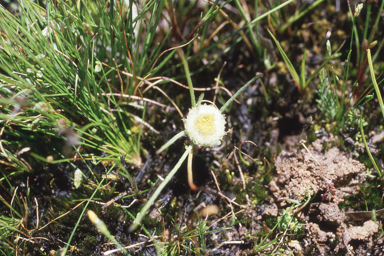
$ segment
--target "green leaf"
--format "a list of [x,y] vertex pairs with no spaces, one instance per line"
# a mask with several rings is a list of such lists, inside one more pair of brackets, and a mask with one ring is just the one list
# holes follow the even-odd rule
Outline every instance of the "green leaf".
[[292,64],[288,57],[282,48],[279,43],[270,31],[268,28],[268,31],[275,43],[278,48],[279,51],[283,58],[283,59],[287,66],[288,70],[291,75],[292,78],[295,82],[300,93],[302,93],[302,91],[306,88],[302,88],[300,83],[300,79],[298,74]]

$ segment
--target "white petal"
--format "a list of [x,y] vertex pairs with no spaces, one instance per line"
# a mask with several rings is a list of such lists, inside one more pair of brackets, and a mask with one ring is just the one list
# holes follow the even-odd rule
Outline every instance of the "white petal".
[[187,117],[185,121],[185,128],[186,132],[189,137],[196,145],[210,147],[216,146],[221,144],[221,140],[225,134],[225,117],[215,106],[211,105],[200,105],[199,107],[195,107],[190,110]]

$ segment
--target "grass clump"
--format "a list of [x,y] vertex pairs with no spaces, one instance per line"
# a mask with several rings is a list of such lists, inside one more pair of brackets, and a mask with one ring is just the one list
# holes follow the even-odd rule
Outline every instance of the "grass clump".
[[[4,134],[16,137],[15,140],[21,139],[17,130],[31,130],[33,134],[30,138],[47,135],[65,139],[68,146],[82,146],[106,152],[110,158],[118,159],[119,155],[124,155],[127,162],[137,165],[141,165],[140,150],[136,135],[132,133],[133,119],[126,110],[120,107],[115,97],[106,93],[111,90],[111,85],[108,81],[107,74],[100,76],[94,70],[96,58],[91,53],[100,51],[105,54],[106,48],[96,47],[96,40],[87,34],[75,7],[64,4],[57,8],[49,3],[44,9],[31,2],[26,2],[24,8],[20,8],[22,15],[15,17],[2,8],[3,48],[1,59],[1,67],[4,72],[1,76],[3,82],[2,88],[13,95],[7,98],[3,98],[3,114]],[[68,18],[58,20],[64,12],[68,14]],[[38,152],[34,152],[36,157],[45,158]],[[59,148],[55,148],[58,153],[67,153]],[[73,31],[64,27],[75,28],[84,28]]]
[[[129,79],[115,79],[116,68],[99,67],[102,60],[114,66],[119,61],[114,58],[117,52],[128,54],[121,46],[124,41],[124,34],[115,35],[111,28],[122,25],[122,16],[109,12],[106,6],[99,2],[80,3],[78,4],[61,2],[57,5],[49,1],[43,7],[31,1],[19,2],[16,15],[0,7],[1,47],[0,57],[1,117],[1,163],[7,167],[3,169],[1,180],[7,182],[7,189],[10,195],[3,198],[3,203],[9,206],[9,214],[18,213],[28,221],[32,218],[25,214],[30,210],[37,211],[37,205],[27,193],[36,194],[39,188],[34,186],[22,191],[26,199],[20,212],[13,204],[12,193],[22,184],[29,181],[26,175],[35,177],[41,181],[43,190],[50,186],[55,190],[68,186],[68,176],[73,177],[73,173],[68,173],[68,168],[74,171],[84,161],[91,161],[95,165],[103,163],[107,169],[123,162],[133,166],[142,165],[141,154],[147,152],[140,146],[141,117],[130,114],[132,107],[144,108],[130,99],[123,102],[114,96],[115,91],[120,96],[125,96],[126,91],[134,91],[135,86],[129,83]],[[90,189],[107,184],[101,177],[101,173],[93,168],[82,170]],[[66,162],[64,180],[56,179],[49,164],[59,165]],[[4,248],[18,248],[26,245],[10,246],[14,243],[8,240],[8,247],[3,244]],[[70,209],[74,202],[63,203],[64,208]],[[120,55],[121,59],[128,63],[128,57]],[[18,240],[18,243],[25,244],[25,240]]]

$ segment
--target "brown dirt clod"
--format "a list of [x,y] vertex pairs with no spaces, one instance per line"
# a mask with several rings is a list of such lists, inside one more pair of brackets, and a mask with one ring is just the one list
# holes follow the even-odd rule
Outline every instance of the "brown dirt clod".
[[[344,187],[348,187],[353,179],[356,175],[365,171],[365,166],[357,161],[353,159],[346,157],[344,153],[340,152],[338,148],[334,147],[323,153],[320,140],[316,140],[312,145],[308,146],[308,151],[304,148],[298,153],[288,153],[284,151],[277,157],[276,164],[277,175],[269,185],[271,191],[275,198],[282,198],[302,200],[305,196],[308,189],[311,196],[320,191],[326,193],[324,196],[326,201],[332,201],[336,203],[343,201],[343,197],[348,194],[340,188]],[[280,206],[284,205],[286,201],[281,201]],[[356,185],[354,193],[358,188]]]
[[289,199],[302,201],[308,193],[311,197],[316,194],[321,196],[312,197],[309,207],[300,208],[300,212],[306,220],[307,227],[305,237],[300,241],[312,241],[312,245],[308,246],[304,242],[303,255],[324,255],[338,253],[346,253],[346,255],[365,255],[370,252],[376,255],[382,255],[378,250],[374,249],[379,240],[374,240],[374,235],[379,229],[378,224],[371,219],[364,222],[352,222],[352,218],[339,208],[338,204],[343,201],[345,196],[359,191],[358,185],[364,181],[365,173],[365,166],[356,160],[349,158],[337,148],[333,147],[328,150],[323,150],[322,141],[317,139],[308,149],[303,149],[296,153],[288,153],[284,151],[278,156],[275,163],[277,174],[269,184],[269,188],[275,200],[274,207],[266,208],[265,215],[276,215],[276,205],[278,213],[285,206],[289,205]]

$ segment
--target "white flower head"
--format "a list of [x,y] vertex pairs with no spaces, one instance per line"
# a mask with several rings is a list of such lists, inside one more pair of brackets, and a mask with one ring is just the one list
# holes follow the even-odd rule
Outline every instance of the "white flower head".
[[185,130],[188,136],[196,145],[200,146],[213,147],[221,144],[221,140],[225,134],[225,118],[218,108],[213,105],[199,105],[201,106],[196,106],[191,109],[190,110],[186,119],[184,118]]

